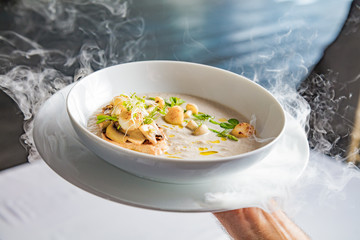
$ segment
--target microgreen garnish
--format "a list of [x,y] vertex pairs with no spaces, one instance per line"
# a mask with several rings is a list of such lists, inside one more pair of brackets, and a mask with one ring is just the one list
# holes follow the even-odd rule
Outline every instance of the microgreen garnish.
[[193,117],[195,117],[195,121],[196,121],[199,127],[203,125],[201,124],[204,124],[205,121],[213,118],[213,116],[203,113],[199,112],[198,114],[193,114]]
[[141,108],[145,109],[146,105],[145,103],[145,99],[137,96],[136,93],[133,93],[129,96],[123,95],[123,94],[119,96],[125,96],[128,100],[123,101],[123,105],[127,110],[128,111],[133,111],[131,110]]
[[108,120],[117,121],[118,121],[117,117],[113,116],[105,115],[98,115],[97,118],[98,121],[95,123],[98,124]]
[[220,123],[220,127],[221,127],[225,129],[233,129],[235,126],[231,124],[227,123]]
[[165,106],[162,108],[158,108],[158,112],[162,115],[165,115],[166,113],[166,107]]
[[220,125],[220,123],[213,120],[214,119],[209,119],[209,122],[214,123],[212,124]]
[[230,134],[229,134],[228,130],[224,129],[226,130],[221,131],[221,132],[214,129],[210,129],[209,127],[209,130],[215,133],[217,133],[218,138],[219,137],[223,137],[227,138],[231,140],[238,141],[238,140],[239,139],[234,136]]
[[186,102],[183,99],[175,97],[170,97],[168,101],[165,102],[166,106],[171,107],[175,106],[179,106],[183,104],[184,103]]
[[209,121],[215,124],[220,125],[221,128],[228,129],[234,129],[234,128],[238,123],[239,125],[239,121],[236,119],[229,119],[228,122],[220,123],[213,121]]
[[235,125],[239,124],[239,121],[236,119],[229,119],[228,121],[230,124]]
[[157,112],[158,114],[159,107],[156,106],[149,114],[150,115],[146,116],[143,122],[143,124],[151,124],[155,119]]
[[234,136],[230,134],[225,134],[225,136],[229,139],[235,141],[239,141],[237,140],[239,139]]
[[143,124],[151,124],[153,121],[153,119],[151,118],[146,118],[143,122]]
[[221,131],[219,131],[212,129],[209,128],[210,131],[217,133],[218,138],[219,137],[223,137],[236,141],[238,141],[238,138],[230,134],[229,134],[231,129],[235,129],[233,128],[240,122],[236,119],[229,119],[228,122],[221,123],[217,122],[210,118],[209,121],[210,122],[214,124],[218,125],[225,130]]
[[200,113],[200,112],[197,114],[193,114],[193,116],[199,120],[208,120],[213,118],[212,116],[204,113]]

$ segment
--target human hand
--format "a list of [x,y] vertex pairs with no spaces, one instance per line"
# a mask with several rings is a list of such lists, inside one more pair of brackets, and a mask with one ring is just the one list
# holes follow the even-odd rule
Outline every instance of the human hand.
[[297,239],[306,240],[310,239],[303,231],[280,210],[277,210],[269,213],[259,208],[253,207],[249,208],[246,208],[222,212],[213,213],[231,236],[236,240],[256,240],[260,239],[267,240]]

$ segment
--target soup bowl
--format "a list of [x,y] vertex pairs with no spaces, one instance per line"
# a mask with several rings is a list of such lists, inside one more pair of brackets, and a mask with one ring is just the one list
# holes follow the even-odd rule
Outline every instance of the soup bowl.
[[[72,125],[81,142],[89,149],[104,160],[121,169],[141,177],[163,182],[176,183],[195,183],[212,181],[235,174],[239,174],[254,164],[261,164],[261,162],[273,148],[284,131],[285,121],[285,112],[274,96],[261,86],[244,77],[228,71],[213,67],[194,63],[174,61],[143,61],[121,64],[100,70],[85,77],[75,84],[69,93],[67,99],[67,110]],[[176,159],[142,153],[123,148],[100,138],[88,130],[88,121],[95,111],[110,102],[113,97],[123,93],[135,93],[139,94],[155,92],[166,93],[178,93],[196,96],[209,100],[218,99],[223,104],[239,112],[247,118],[256,117],[256,137],[269,140],[261,147],[252,151],[237,155],[226,157],[214,157],[206,160],[198,159]]]

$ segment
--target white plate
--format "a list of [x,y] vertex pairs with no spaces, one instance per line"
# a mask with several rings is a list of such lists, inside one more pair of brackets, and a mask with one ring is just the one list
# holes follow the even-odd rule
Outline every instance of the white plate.
[[307,164],[309,157],[308,143],[304,132],[295,120],[288,117],[285,132],[276,147],[261,163],[241,172],[238,176],[221,181],[197,184],[174,184],[157,182],[141,178],[123,171],[101,159],[81,144],[71,125],[66,109],[66,97],[72,85],[70,85],[54,95],[42,106],[35,119],[33,136],[37,148],[44,161],[57,173],[71,183],[91,193],[116,202],[138,207],[168,211],[193,212],[215,211],[260,205],[265,199],[283,194],[285,189],[293,184],[303,171]]

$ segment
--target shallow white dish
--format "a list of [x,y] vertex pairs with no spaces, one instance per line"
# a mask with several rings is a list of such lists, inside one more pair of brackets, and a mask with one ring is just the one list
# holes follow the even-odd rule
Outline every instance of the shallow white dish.
[[274,197],[282,194],[282,191],[293,184],[301,174],[307,165],[309,157],[309,150],[306,135],[296,121],[288,117],[284,134],[272,152],[263,160],[262,164],[255,165],[240,173],[232,178],[200,184],[174,184],[157,182],[138,177],[113,166],[97,156],[81,144],[72,127],[66,111],[65,101],[72,84],[52,96],[41,108],[35,118],[33,135],[36,146],[44,161],[57,173],[71,183],[91,193],[116,202],[138,207],[168,211],[191,212],[215,211],[260,205],[264,198]]
[[[285,114],[280,104],[266,89],[246,78],[228,71],[204,65],[186,62],[170,61],[145,61],[122,64],[103,69],[87,76],[75,85],[71,90],[67,99],[67,110],[72,124],[82,143],[96,154],[110,163],[120,168],[136,175],[164,182],[182,183],[203,182],[212,180],[216,178],[226,177],[261,161],[272,149],[283,132],[285,124]],[[137,152],[123,148],[102,139],[91,133],[87,128],[89,118],[102,106],[108,103],[113,97],[123,93],[129,94],[134,92],[138,94],[153,92],[189,94],[206,99],[218,101],[227,106],[239,112],[249,120],[254,115],[256,119],[256,126],[257,136],[263,139],[270,139],[261,147],[255,150],[241,154],[227,157],[214,157],[206,160],[182,159],[167,158],[163,156],[156,156]]]

